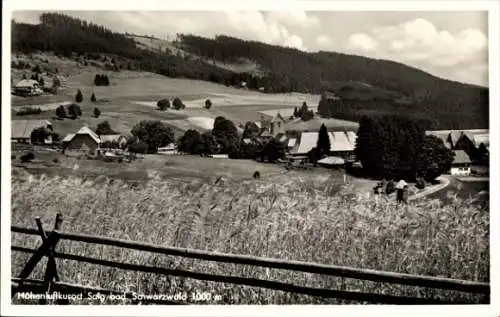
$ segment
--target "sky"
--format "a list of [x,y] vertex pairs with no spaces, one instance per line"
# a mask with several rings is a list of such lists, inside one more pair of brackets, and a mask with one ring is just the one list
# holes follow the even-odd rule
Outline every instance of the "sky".
[[[292,47],[309,52],[322,51],[333,51],[395,61],[420,69],[442,78],[484,86],[488,86],[488,13],[479,11],[308,11],[301,10],[287,11],[257,11],[60,11],[63,13],[105,26],[115,31],[157,36],[166,39],[173,39],[176,33],[187,33],[209,37],[221,34],[251,40]],[[17,22],[38,23],[39,11],[15,11],[12,16]]]

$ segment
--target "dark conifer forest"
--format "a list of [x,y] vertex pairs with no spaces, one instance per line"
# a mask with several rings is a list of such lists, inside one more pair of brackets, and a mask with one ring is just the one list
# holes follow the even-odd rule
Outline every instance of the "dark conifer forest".
[[[193,35],[180,35],[174,44],[198,58],[191,58],[166,52],[162,53],[140,48],[130,36],[117,33],[98,25],[57,13],[45,13],[41,15],[41,24],[35,25],[13,22],[12,29],[12,51],[29,54],[39,51],[51,51],[71,59],[75,54],[88,60],[98,60],[105,56],[113,57],[115,70],[123,69],[149,71],[171,77],[197,79],[229,85],[238,85],[244,81],[249,89],[258,89],[264,87],[266,92],[297,92],[321,94],[331,91],[341,99],[323,98],[319,106],[321,116],[359,121],[363,115],[398,114],[421,120],[431,129],[459,129],[488,128],[489,92],[487,88],[445,80],[400,63],[332,52],[308,52],[225,36],[217,36],[214,40]],[[264,73],[237,73],[217,66],[208,59],[233,64],[243,59],[254,61]]]

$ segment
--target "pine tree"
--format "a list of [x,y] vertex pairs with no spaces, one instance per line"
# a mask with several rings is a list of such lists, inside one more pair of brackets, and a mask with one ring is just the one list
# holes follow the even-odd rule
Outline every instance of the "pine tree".
[[94,93],[92,93],[91,98],[91,102],[96,102],[96,98]]
[[78,90],[75,97],[75,101],[79,103],[83,101],[83,95],[80,89],[78,89]]
[[94,109],[94,114],[95,118],[98,118],[100,116],[101,112],[97,107],[95,108]]
[[323,124],[322,124],[319,130],[318,138],[317,142],[317,146],[316,146],[321,156],[322,155],[327,155],[330,151],[330,142],[327,129],[325,125]]

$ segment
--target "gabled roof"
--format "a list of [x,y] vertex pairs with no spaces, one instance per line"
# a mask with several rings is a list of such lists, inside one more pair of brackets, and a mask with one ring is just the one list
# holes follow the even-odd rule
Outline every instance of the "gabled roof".
[[484,146],[489,146],[489,134],[478,134],[474,135],[474,141],[477,146],[479,146],[482,144],[486,145]]
[[[331,132],[332,138],[330,141],[330,147],[331,151],[353,151],[354,149],[354,143],[351,143],[348,138],[346,133],[344,132]],[[333,143],[332,141],[333,138]]]
[[450,137],[451,145],[454,147],[462,135],[462,132],[460,131],[451,131],[449,135]]
[[270,121],[273,122],[280,121],[285,122],[285,120],[279,112],[273,117],[274,118]]
[[98,135],[96,133],[86,126],[84,126],[75,134],[78,135],[82,135],[86,134],[90,136],[91,136],[92,139],[98,143],[100,143],[100,139]]
[[260,134],[260,137],[273,137],[273,136],[269,131],[265,130]]
[[252,143],[251,142],[251,139],[249,138],[244,138],[243,141],[243,143],[248,144]]
[[111,134],[107,135],[100,135],[99,137],[102,143],[103,142],[119,142],[121,138],[125,138],[125,137],[119,134]]
[[461,150],[456,150],[458,151],[454,151],[455,155],[455,157],[452,163],[452,164],[456,164],[471,163],[471,161],[469,157],[465,151]]
[[36,129],[42,127],[47,127],[52,125],[50,121],[44,120],[11,120],[11,134],[12,132],[11,138],[31,138],[31,132]]
[[35,80],[29,79],[24,79],[20,81],[15,85],[15,88],[30,88],[36,85],[39,85],[39,82]]
[[351,131],[347,131],[346,134],[348,139],[351,144],[352,142],[352,144],[354,147],[357,139],[357,134],[355,132]]
[[297,150],[297,153],[303,154],[307,153],[316,146],[318,138],[318,133],[316,132],[302,132],[300,136],[300,141],[299,146]]
[[297,139],[296,138],[292,138],[288,140],[288,142],[287,146],[290,147],[290,148],[295,146],[297,141]]
[[69,134],[64,137],[62,141],[63,142],[68,142],[72,140],[75,135],[74,132],[73,134]]

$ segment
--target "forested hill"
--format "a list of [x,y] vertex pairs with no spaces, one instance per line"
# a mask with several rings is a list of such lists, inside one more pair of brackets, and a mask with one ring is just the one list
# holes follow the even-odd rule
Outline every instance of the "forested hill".
[[[41,15],[41,24],[35,25],[12,23],[12,51],[17,52],[52,51],[71,58],[74,53],[85,60],[100,59],[105,55],[113,57],[110,69],[117,71],[121,69],[145,70],[168,76],[207,80],[228,85],[238,85],[244,80],[250,89],[264,88],[266,92],[287,92],[291,91],[315,93],[330,91],[341,97],[340,101],[326,100],[321,106],[323,116],[333,116],[357,121],[362,114],[406,113],[414,117],[431,121],[433,129],[488,128],[488,89],[441,79],[419,70],[399,63],[331,52],[306,53],[299,50],[223,36],[210,39],[192,35],[182,35],[167,48],[149,49],[139,46],[132,36],[113,32],[103,27],[60,14],[46,13]],[[259,66],[259,72],[237,72],[219,65],[239,62],[243,60],[251,61]]]

